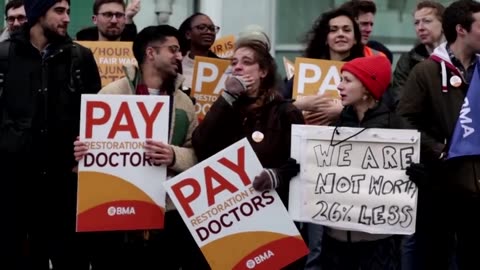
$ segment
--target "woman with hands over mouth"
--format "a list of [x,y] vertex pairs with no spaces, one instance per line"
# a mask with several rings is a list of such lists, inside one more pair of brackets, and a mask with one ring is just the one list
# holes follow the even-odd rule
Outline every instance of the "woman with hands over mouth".
[[260,191],[272,189],[276,189],[285,205],[288,206],[288,189],[290,179],[299,172],[299,165],[290,156],[291,124],[304,124],[302,113],[291,103],[283,98],[278,93],[276,65],[265,44],[257,40],[241,39],[237,42],[231,65],[231,76],[226,80],[225,90],[212,106],[202,122],[193,133],[192,142],[196,154],[199,161],[206,159],[243,138],[247,138],[265,169],[253,181],[254,188]]
[[[192,138],[192,144],[199,162],[206,159],[236,142],[246,137],[251,145],[264,169],[253,180],[253,186],[257,191],[276,190],[285,206],[288,207],[289,180],[299,173],[300,167],[294,159],[290,158],[291,124],[304,124],[302,113],[290,102],[286,100],[279,94],[276,64],[269,52],[267,44],[258,40],[241,38],[237,42],[231,65],[231,75],[226,81],[224,91],[214,103],[205,117],[194,132]],[[304,261],[301,259],[284,269],[303,269]]]

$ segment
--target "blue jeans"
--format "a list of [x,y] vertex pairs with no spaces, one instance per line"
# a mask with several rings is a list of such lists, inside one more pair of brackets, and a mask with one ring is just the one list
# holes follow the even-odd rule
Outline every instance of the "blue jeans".
[[401,269],[404,270],[415,270],[419,269],[419,265],[417,257],[416,239],[415,234],[411,234],[413,235],[408,235],[404,237],[402,242],[401,249]]
[[304,223],[304,226],[306,226],[308,246],[310,251],[307,257],[307,262],[306,262],[304,270],[321,270],[320,259],[324,229],[325,228],[321,225],[309,223]]

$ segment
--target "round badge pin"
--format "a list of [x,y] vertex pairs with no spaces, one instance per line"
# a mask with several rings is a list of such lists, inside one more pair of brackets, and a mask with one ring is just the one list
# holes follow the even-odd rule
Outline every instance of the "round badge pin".
[[263,133],[259,131],[256,131],[252,133],[252,138],[255,142],[259,143],[259,142],[263,141],[264,137],[264,134]]
[[459,76],[455,75],[450,78],[450,84],[454,87],[458,87],[462,84],[462,80]]

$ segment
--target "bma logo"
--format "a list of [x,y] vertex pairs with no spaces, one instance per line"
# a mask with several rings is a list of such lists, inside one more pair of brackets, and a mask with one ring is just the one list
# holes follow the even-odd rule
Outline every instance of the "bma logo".
[[135,215],[135,208],[133,207],[116,207],[112,206],[107,209],[107,212],[109,216],[122,215]]
[[268,260],[275,255],[271,250],[268,250],[261,254],[260,254],[252,259],[248,260],[246,263],[247,268],[249,269],[253,269],[255,266],[260,264]]

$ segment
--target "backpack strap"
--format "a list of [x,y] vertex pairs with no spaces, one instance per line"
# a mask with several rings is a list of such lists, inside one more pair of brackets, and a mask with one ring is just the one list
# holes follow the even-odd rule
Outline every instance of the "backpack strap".
[[81,71],[81,49],[79,45],[75,43],[73,43],[73,44],[70,51],[71,55],[70,76],[69,88],[71,92],[76,92],[83,93],[84,91],[84,85],[82,80]]
[[0,42],[0,98],[2,97],[4,90],[5,85],[6,75],[8,71],[9,61],[10,50],[11,46],[11,42],[7,40],[8,41]]

